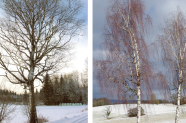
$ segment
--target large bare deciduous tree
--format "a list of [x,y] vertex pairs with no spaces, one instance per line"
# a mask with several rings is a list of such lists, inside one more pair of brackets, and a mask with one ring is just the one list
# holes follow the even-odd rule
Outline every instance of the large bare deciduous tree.
[[[153,92],[152,85],[156,85],[157,81],[154,80],[155,76],[153,73],[153,65],[149,61],[150,56],[149,47],[147,44],[147,41],[145,41],[147,32],[152,25],[150,17],[144,13],[145,11],[145,6],[142,0],[115,0],[115,2],[108,8],[106,17],[107,23],[103,34],[104,38],[104,42],[101,45],[101,49],[103,52],[99,60],[94,60],[95,72],[97,79],[102,91],[107,93],[107,97],[116,96],[118,100],[125,100],[125,102],[131,99],[137,100],[138,113],[137,116],[137,122],[140,123],[141,109],[141,98],[149,100]],[[155,46],[154,44],[150,46]]]
[[165,20],[165,26],[162,26],[163,34],[158,36],[158,39],[160,44],[162,48],[162,57],[165,65],[169,72],[168,73],[169,80],[167,82],[172,86],[171,88],[175,89],[177,92],[177,105],[176,112],[175,123],[178,123],[179,121],[180,103],[180,101],[181,91],[184,95],[184,90],[186,87],[186,80],[184,77],[185,74],[186,76],[186,70],[185,72],[186,67],[185,62],[186,64],[186,18],[179,8],[178,6],[177,12],[172,13],[170,17],[166,19]]
[[34,84],[35,80],[43,82],[43,76],[47,73],[45,72],[51,73],[51,71],[62,69],[63,65],[68,62],[69,54],[72,47],[70,43],[71,39],[79,33],[82,28],[85,19],[80,16],[80,13],[82,8],[82,4],[80,0],[3,0],[3,5],[1,10],[2,14],[0,22],[0,48],[1,52],[0,57],[0,62],[1,68],[6,71],[5,75],[11,83],[18,84],[23,84],[29,88],[29,94],[30,116],[30,123],[37,123],[37,119],[36,108],[34,98]]

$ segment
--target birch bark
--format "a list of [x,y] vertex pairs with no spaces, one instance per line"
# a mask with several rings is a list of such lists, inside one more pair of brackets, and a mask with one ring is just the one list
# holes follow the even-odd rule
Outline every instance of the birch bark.
[[[136,65],[137,80],[137,106],[138,110],[137,119],[137,123],[140,123],[141,109],[141,100],[140,96],[141,98],[140,91],[140,63],[139,59],[140,61],[139,54],[138,45],[135,38],[134,39],[135,44],[136,56],[137,59],[136,62],[137,60]],[[134,34],[133,35],[134,37]]]
[[138,89],[137,93],[138,91],[137,95],[137,99],[138,97],[137,102],[138,113],[137,116],[137,123],[140,123],[141,109],[141,100],[140,96],[141,98],[140,93],[140,86],[137,87]]
[[180,107],[180,103],[181,89],[181,85],[182,77],[182,73],[181,71],[179,77],[180,75],[179,80],[179,82],[177,96],[177,103],[176,112],[175,123],[179,123],[179,119]]

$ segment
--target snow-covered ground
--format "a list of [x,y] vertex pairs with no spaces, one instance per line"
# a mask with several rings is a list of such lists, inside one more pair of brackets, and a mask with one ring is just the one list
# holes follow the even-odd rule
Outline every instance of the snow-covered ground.
[[[176,111],[176,106],[172,104],[158,104],[160,105],[154,104],[142,104],[142,108],[143,108],[145,112],[145,116],[141,116],[141,122],[144,123],[174,123]],[[103,122],[108,123],[106,122],[113,123],[135,123],[137,122],[137,118],[135,117],[127,117],[127,113],[128,109],[135,107],[137,107],[137,105],[135,104],[131,104],[126,106],[126,104],[119,104],[117,105],[110,105],[112,109],[112,111],[109,119],[107,119],[103,116],[105,115],[104,110],[105,110],[107,106],[105,106],[93,107],[93,122],[96,123]],[[180,122],[178,123],[186,123],[186,105],[182,105],[181,107],[180,114]]]
[[[41,115],[49,119],[49,123],[82,123],[88,123],[88,107],[87,105],[83,105],[81,106],[37,106],[37,112],[38,116]],[[9,122],[11,123],[26,123],[27,119],[27,117],[22,114],[22,107],[23,106],[19,105],[16,107],[16,111],[12,114],[11,114],[14,118]]]

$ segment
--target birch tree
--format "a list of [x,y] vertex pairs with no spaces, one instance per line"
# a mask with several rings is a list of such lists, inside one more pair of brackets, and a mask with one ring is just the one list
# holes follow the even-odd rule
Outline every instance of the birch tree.
[[37,123],[37,117],[34,96],[34,84],[35,80],[43,82],[43,76],[45,76],[46,72],[51,73],[60,69],[68,62],[70,53],[71,48],[72,50],[71,39],[79,33],[84,21],[80,15],[79,17],[80,11],[81,13],[82,4],[80,0],[20,0],[3,0],[2,14],[0,24],[0,47],[1,51],[0,58],[0,62],[1,68],[5,70],[5,76],[11,83],[16,84],[22,84],[29,88],[29,94],[30,116],[30,123]]
[[125,100],[126,103],[130,99],[137,99],[137,106],[138,110],[137,119],[137,123],[140,123],[141,109],[141,96],[149,100],[152,93],[152,88],[151,90],[152,85],[156,83],[153,79],[153,65],[149,61],[150,56],[149,55],[149,48],[145,41],[145,37],[149,28],[152,26],[151,19],[148,15],[145,14],[145,6],[142,0],[116,0],[107,11],[106,20],[107,20],[104,32],[103,31],[104,41],[101,45],[101,49],[103,53],[98,60],[94,60],[94,66],[96,76],[99,84],[103,93],[104,91],[108,97],[117,95],[117,100]]
[[180,100],[181,92],[183,92],[186,86],[186,82],[184,78],[184,76],[186,73],[185,69],[186,51],[186,18],[179,8],[178,6],[177,12],[172,13],[170,18],[165,19],[165,26],[162,26],[162,28],[163,34],[158,36],[158,39],[162,48],[162,57],[165,65],[168,70],[168,75],[170,78],[171,79],[167,82],[170,84],[171,88],[175,89],[177,92],[177,105],[176,112],[175,123],[178,123],[179,121],[180,105]]

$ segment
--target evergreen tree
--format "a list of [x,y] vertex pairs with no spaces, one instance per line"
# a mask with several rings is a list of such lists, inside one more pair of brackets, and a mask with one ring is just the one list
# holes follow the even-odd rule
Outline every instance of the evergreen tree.
[[35,94],[34,92],[35,96],[35,102],[37,106],[39,102],[39,93],[37,89],[36,90]]
[[64,87],[65,89],[64,85],[65,87],[65,82],[63,76],[61,74],[59,83],[60,89],[60,103],[63,103],[64,101]]
[[64,80],[63,94],[63,103],[69,103],[70,101],[69,94],[70,96],[69,87],[69,78],[66,74],[64,77],[65,82]]
[[69,83],[68,82],[69,86],[69,90],[70,94],[69,95],[70,103],[75,103],[75,102],[78,97],[76,95],[75,97],[76,91],[76,89],[74,81],[71,79]]
[[79,89],[79,101],[78,102],[83,104],[83,95],[81,94],[83,94],[81,89],[80,91]]
[[44,85],[41,91],[42,95],[42,99],[45,105],[52,105],[53,103],[53,89],[50,78],[48,74],[47,73],[44,79]]
[[52,81],[55,81],[51,83],[53,83],[54,94],[53,97],[53,101],[55,105],[59,105],[60,101],[60,91],[59,80],[58,82],[59,78],[58,76],[54,76],[54,80]]
[[58,105],[61,103],[78,103],[87,104],[87,86],[80,86],[79,84],[79,80],[80,80],[77,75],[77,72],[73,72],[72,74],[67,74],[63,76],[61,75],[60,77],[55,75],[55,76],[51,77],[54,79],[50,79],[48,75],[46,75],[43,88],[42,88],[40,92],[41,92],[42,99],[44,103],[44,104],[49,105]]
[[23,96],[23,103],[24,105],[28,105],[28,101],[29,103],[28,98],[29,95],[27,93],[26,88]]

